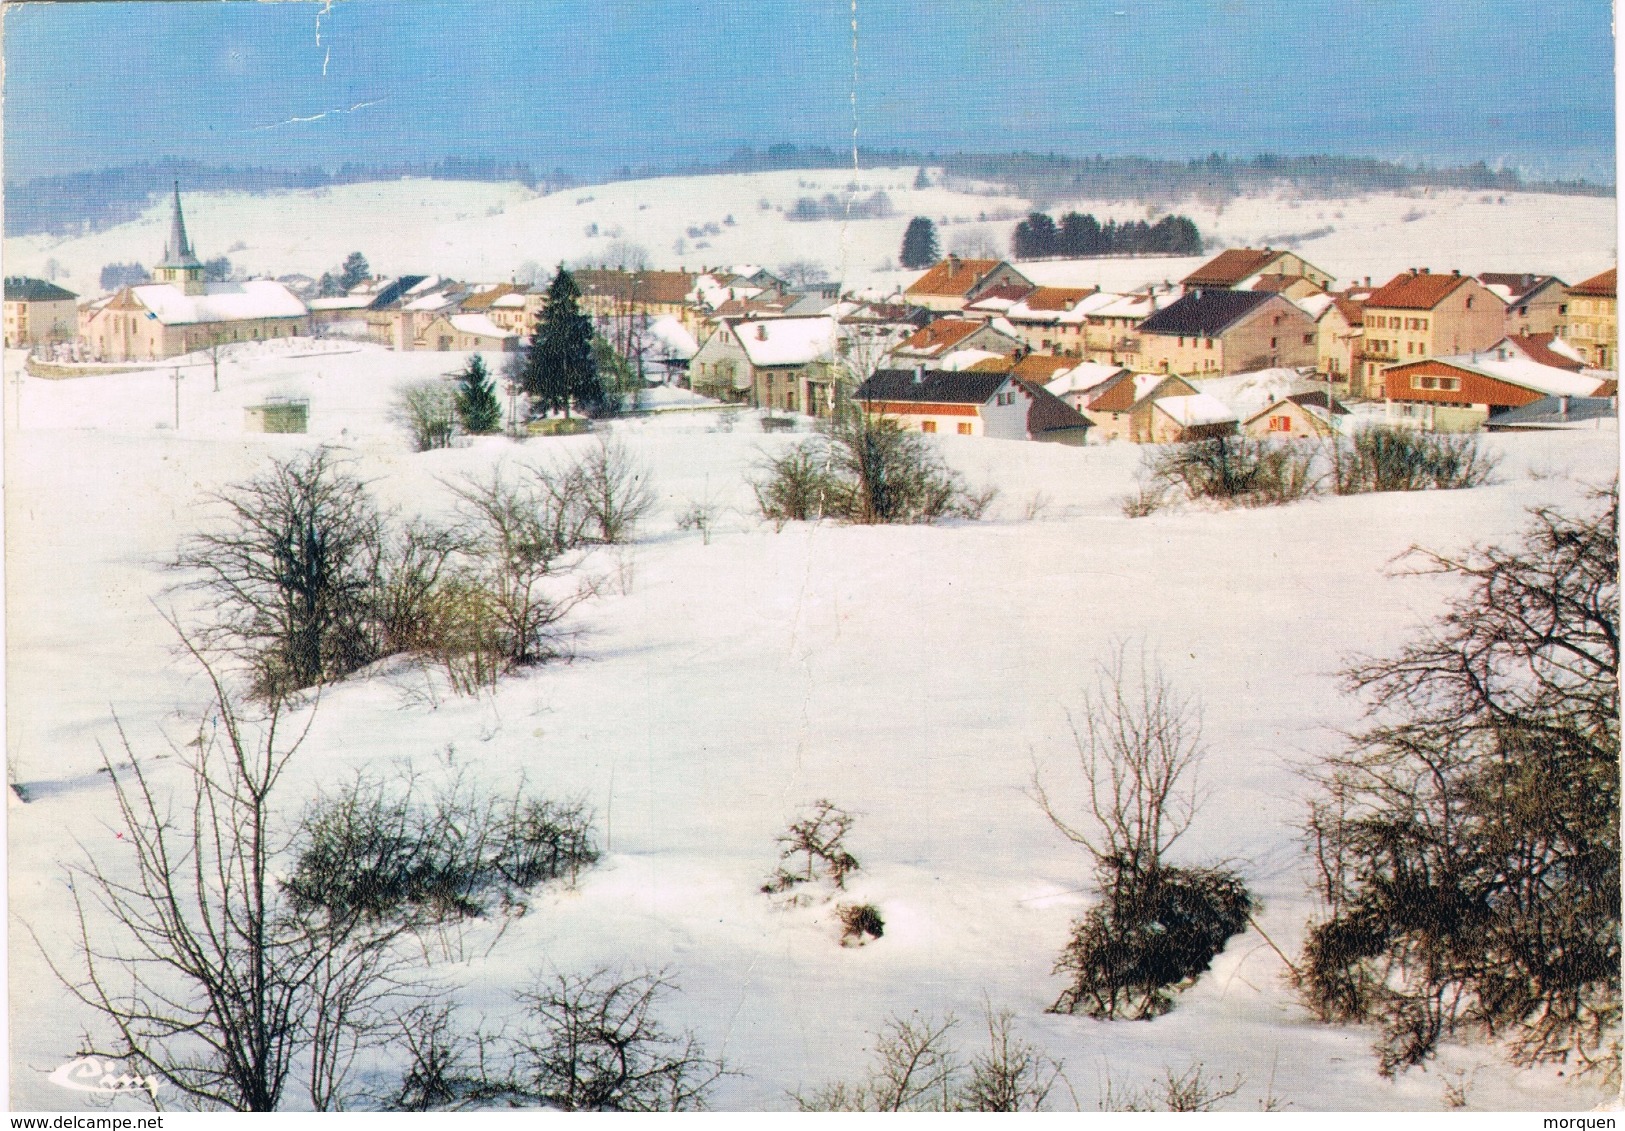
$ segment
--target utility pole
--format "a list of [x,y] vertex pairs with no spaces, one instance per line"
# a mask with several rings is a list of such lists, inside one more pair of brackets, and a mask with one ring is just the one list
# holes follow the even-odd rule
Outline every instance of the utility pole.
[[173,371],[171,379],[174,385],[174,429],[178,433],[180,426],[180,398],[179,394],[180,384],[183,377],[178,366]]

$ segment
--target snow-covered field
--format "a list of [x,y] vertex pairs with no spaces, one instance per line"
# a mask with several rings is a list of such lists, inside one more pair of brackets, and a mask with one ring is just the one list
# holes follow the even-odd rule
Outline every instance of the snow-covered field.
[[[1496,484],[1467,492],[1320,499],[1277,509],[1120,515],[1141,453],[1127,445],[1079,448],[942,436],[941,451],[972,483],[997,485],[1001,496],[986,521],[907,529],[792,525],[778,532],[753,516],[746,476],[760,455],[792,440],[760,433],[751,418],[697,410],[626,420],[611,429],[647,465],[661,503],[634,544],[588,562],[606,584],[576,615],[578,656],[505,681],[494,696],[427,702],[400,678],[356,679],[327,692],[282,790],[284,813],[359,770],[445,774],[448,763],[497,788],[525,777],[558,796],[582,796],[596,809],[607,856],[572,889],[546,889],[524,917],[470,928],[466,959],[431,971],[474,1009],[503,1016],[509,991],[550,970],[667,968],[683,989],[662,1010],[739,1069],[712,1096],[720,1109],[785,1108],[789,1090],[856,1075],[888,1016],[955,1012],[970,1048],[985,997],[1058,1060],[1085,1110],[1112,1080],[1119,1091],[1201,1060],[1210,1073],[1247,1079],[1233,1106],[1250,1109],[1267,1091],[1296,1109],[1439,1109],[1458,1079],[1476,1108],[1590,1108],[1604,1097],[1554,1071],[1512,1071],[1491,1047],[1449,1048],[1438,1064],[1389,1083],[1376,1075],[1368,1031],[1314,1024],[1283,981],[1284,965],[1255,930],[1236,938],[1170,1015],[1150,1023],[1104,1023],[1043,1013],[1060,988],[1050,965],[1088,897],[1086,860],[1045,822],[1027,792],[1036,765],[1059,797],[1078,798],[1068,712],[1115,641],[1142,643],[1205,709],[1207,803],[1183,850],[1191,861],[1233,860],[1265,903],[1259,923],[1290,955],[1313,908],[1297,826],[1305,788],[1293,768],[1332,748],[1360,715],[1335,676],[1353,653],[1391,650],[1440,610],[1449,582],[1391,573],[1392,559],[1414,543],[1447,550],[1512,536],[1531,504],[1571,504],[1618,468],[1616,431],[1486,439],[1503,460]],[[110,860],[122,852],[99,748],[115,742],[114,713],[161,786],[176,779],[163,734],[180,735],[206,695],[159,614],[177,602],[163,560],[211,515],[203,496],[311,443],[335,443],[385,503],[418,514],[445,507],[448,479],[498,462],[546,461],[592,440],[490,441],[414,455],[387,413],[394,385],[458,367],[466,357],[294,341],[236,347],[222,367],[218,394],[206,365],[181,367],[178,432],[171,370],[51,382],[21,376],[9,354],[5,381],[9,763],[35,801],[9,799],[12,1106],[58,1109],[80,1098],[46,1083],[92,1020],[55,985],[24,927],[65,955],[63,863],[85,852]],[[839,947],[829,905],[777,911],[757,889],[775,865],[775,837],[807,802],[826,796],[858,816],[849,844],[862,863],[848,897],[880,907],[886,936],[864,948]],[[310,398],[310,436],[244,435],[241,410],[271,394]],[[238,200],[234,219],[198,200],[198,244],[277,227],[242,211],[270,203]],[[425,250],[408,235],[373,253],[385,271],[418,266]],[[675,520],[696,499],[722,508],[709,544]],[[325,261],[363,239],[346,237],[262,255]],[[1574,268],[1545,258],[1534,267],[1580,272],[1612,255],[1611,246],[1577,250]],[[550,206],[492,187],[514,214]],[[85,262],[144,253],[138,240]],[[434,229],[479,231],[481,215]]]
[[[819,170],[623,181],[540,195],[519,185],[410,179],[260,196],[183,192],[189,235],[203,258],[227,255],[238,269],[254,274],[319,273],[336,268],[348,253],[360,248],[378,273],[431,273],[492,282],[567,262],[604,260],[620,242],[640,245],[654,266],[673,268],[814,261],[849,286],[895,289],[913,277],[894,268],[905,226],[917,214],[936,220],[943,252],[984,244],[1004,253],[1015,223],[1031,202],[981,186],[913,188],[916,168]],[[1192,200],[1163,200],[1158,207],[1190,215],[1212,246],[1290,246],[1346,284],[1372,276],[1378,282],[1410,267],[1470,271],[1534,271],[1576,282],[1613,265],[1618,254],[1614,199],[1438,190],[1331,200],[1261,194],[1212,207]],[[71,240],[36,235],[4,241],[8,274],[48,275],[83,296],[97,293],[100,268],[111,262],[154,262],[167,238],[167,203],[159,202],[141,220]],[[1113,260],[1031,265],[1036,281],[1124,289],[1183,277],[1199,262],[1185,259]],[[785,215],[804,197],[842,196],[853,183],[859,200],[883,190],[894,208],[888,219],[791,221]],[[1139,201],[1051,201],[1051,214],[1073,209],[1120,221],[1151,217],[1151,207]],[[389,217],[385,238],[377,217]]]

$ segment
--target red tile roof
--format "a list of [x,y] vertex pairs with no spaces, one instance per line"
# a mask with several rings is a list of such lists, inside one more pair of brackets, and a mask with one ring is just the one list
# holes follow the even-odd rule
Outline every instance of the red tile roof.
[[574,277],[583,294],[606,297],[625,302],[635,301],[668,304],[683,304],[695,286],[697,276],[689,272],[659,270],[629,271],[614,269],[581,269],[574,273]]
[[1586,297],[1616,297],[1616,269],[1611,269],[1568,288],[1568,294]]
[[973,302],[978,303],[990,299],[1003,299],[1012,302],[1019,302],[1028,296],[1033,289],[1029,286],[1020,284],[1007,283],[975,293]]
[[1250,289],[1257,291],[1280,292],[1289,288],[1292,284],[1302,281],[1309,281],[1305,276],[1290,274],[1267,274],[1258,279]]
[[1268,249],[1227,249],[1182,280],[1182,285],[1188,288],[1198,286],[1227,287],[1233,286],[1260,270],[1281,256],[1284,252]]
[[1371,294],[1365,301],[1366,308],[1431,310],[1461,285],[1469,281],[1468,277],[1455,274],[1437,274],[1407,271],[1401,274]]
[[992,259],[960,259],[952,257],[940,261],[905,290],[907,294],[955,297],[961,297],[969,293],[981,279],[998,267],[1001,261]]
[[519,292],[524,289],[514,284],[499,284],[489,289],[469,294],[461,303],[462,309],[466,312],[484,310],[489,309],[495,300],[508,294]]
[[1015,363],[1011,373],[1019,379],[1045,384],[1054,378],[1057,373],[1077,367],[1082,359],[1071,357],[1061,357],[1037,354],[1028,354]]
[[1034,310],[1046,310],[1069,311],[1082,299],[1096,292],[1098,288],[1077,288],[1040,286],[1027,295],[1024,301],[1028,308]]
[[1551,332],[1539,335],[1509,335],[1507,340],[1526,356],[1537,363],[1556,368],[1577,372],[1584,368],[1583,363],[1549,348],[1554,336]]
[[985,326],[984,322],[942,318],[917,331],[896,348],[916,351],[931,349],[947,349]]

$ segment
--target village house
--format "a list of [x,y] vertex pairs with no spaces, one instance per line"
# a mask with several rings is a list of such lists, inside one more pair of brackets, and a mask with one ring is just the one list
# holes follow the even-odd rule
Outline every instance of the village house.
[[1180,281],[1185,291],[1217,289],[1247,290],[1257,289],[1256,285],[1265,275],[1280,275],[1303,279],[1318,289],[1329,289],[1334,281],[1329,274],[1315,267],[1293,252],[1266,248],[1261,249],[1243,248],[1226,249]]
[[826,316],[725,321],[701,346],[689,364],[689,380],[693,390],[727,401],[746,402],[765,409],[821,417],[830,413],[836,394],[836,367],[842,351],[839,323]]
[[415,335],[411,348],[415,350],[515,352],[521,347],[520,336],[514,331],[503,328],[484,313],[467,314],[437,314]]
[[78,320],[77,295],[48,281],[30,277],[5,277],[4,282],[4,345],[9,348],[38,346],[51,343],[72,341],[77,335]]
[[1242,422],[1241,429],[1248,436],[1264,439],[1290,438],[1295,439],[1328,437],[1341,429],[1338,421],[1350,414],[1345,406],[1321,390],[1290,395],[1273,403]]
[[949,360],[956,355],[994,355],[1011,356],[1025,349],[1020,339],[999,329],[990,322],[951,318],[940,318],[923,327],[895,346],[888,356],[888,363],[895,368],[909,368],[922,365],[928,368],[958,367],[966,368],[981,357],[973,357],[963,366],[956,366]]
[[1102,381],[1083,397],[1079,409],[1096,428],[1095,438],[1102,441],[1121,440],[1137,443],[1150,442],[1152,431],[1152,409],[1156,400],[1165,397],[1196,395],[1198,389],[1180,377],[1124,371],[1119,375]]
[[1146,318],[1177,301],[1179,296],[1171,285],[1160,287],[1153,285],[1144,290],[1120,295],[1101,292],[1082,300],[1070,315],[1081,318],[1084,324],[1084,358],[1090,361],[1132,367],[1139,365],[1140,341],[1139,329]]
[[1615,386],[1609,381],[1564,367],[1542,364],[1509,344],[1499,343],[1491,349],[1457,356],[1433,358],[1391,366],[1383,371],[1388,421],[1429,431],[1469,431],[1478,429],[1510,409],[1523,407],[1547,396],[1592,396]]
[[1617,365],[1617,310],[1616,283],[1617,269],[1610,269],[1567,289],[1567,314],[1562,336],[1582,357],[1587,364],[1600,369],[1614,369]]
[[1147,430],[1143,437],[1144,441],[1157,444],[1193,442],[1236,433],[1238,423],[1236,415],[1229,406],[1209,393],[1190,394],[1149,398],[1149,410],[1146,416]]
[[931,268],[905,290],[904,299],[908,304],[937,312],[960,312],[984,292],[1000,286],[1023,286],[1030,289],[1033,283],[1004,260],[962,258],[956,255],[950,255]]
[[1187,291],[1178,301],[1145,319],[1140,326],[1140,368],[1158,372],[1211,377],[1274,367],[1312,366],[1316,363],[1317,335],[1315,323],[1303,309],[1276,294],[1266,292],[1198,289]]
[[1351,296],[1356,292],[1331,293],[1316,319],[1316,370],[1339,383],[1351,382],[1359,369],[1363,348],[1364,314],[1363,301]]
[[1486,422],[1485,431],[1525,433],[1557,431],[1617,429],[1618,394],[1610,396],[1574,397],[1545,397],[1521,407],[1507,410]]
[[853,397],[868,414],[896,421],[903,429],[929,434],[950,434],[1016,440],[1034,440],[1079,445],[1085,442],[1090,421],[1043,388],[1005,373],[929,370],[923,368],[879,370],[860,385]]
[[154,270],[154,283],[126,287],[84,306],[79,313],[79,336],[96,358],[106,361],[159,360],[226,343],[304,336],[310,333],[310,316],[306,304],[281,283],[267,279],[233,283],[205,283],[203,264],[195,255],[186,234],[177,185],[174,196],[170,232],[163,259]]
[[1404,272],[1370,294],[1363,306],[1362,374],[1366,395],[1374,395],[1377,388],[1387,388],[1382,373],[1390,366],[1430,357],[1454,356],[1489,347],[1505,335],[1505,303],[1476,279],[1457,272],[1436,275],[1423,268]]
[[1503,333],[1510,335],[1535,335],[1557,332],[1564,323],[1568,298],[1566,285],[1558,278],[1549,275],[1485,272],[1477,276],[1479,281],[1506,304]]
[[1029,349],[1035,352],[1062,355],[1076,359],[1082,357],[1085,346],[1086,316],[1080,308],[1088,298],[1102,294],[1097,288],[1041,287],[1033,289],[1006,311],[1005,316]]
[[1080,411],[1086,407],[1093,394],[1110,380],[1131,376],[1131,370],[1106,363],[1080,362],[1067,369],[1057,372],[1045,385],[1047,390]]

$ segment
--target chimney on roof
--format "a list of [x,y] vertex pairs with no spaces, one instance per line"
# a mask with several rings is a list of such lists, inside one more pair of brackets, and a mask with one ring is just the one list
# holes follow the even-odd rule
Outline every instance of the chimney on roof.
[[1567,420],[1569,412],[1569,396],[1561,396],[1559,399],[1559,414],[1561,419]]
[[1430,267],[1422,267],[1421,270],[1421,274],[1425,275],[1430,274]]
[[947,261],[949,265],[950,274],[957,273],[959,269],[960,261],[957,253],[950,252],[947,257]]
[[1459,278],[1461,274],[1460,269],[1452,269],[1452,276]]
[[1364,280],[1365,286],[1370,287],[1371,285],[1371,276],[1366,276]]
[[919,384],[923,383],[923,379],[924,369],[923,364],[916,364],[913,372],[912,383]]
[[758,321],[756,324],[756,336],[758,340],[765,341],[767,337],[766,326],[764,321]]

